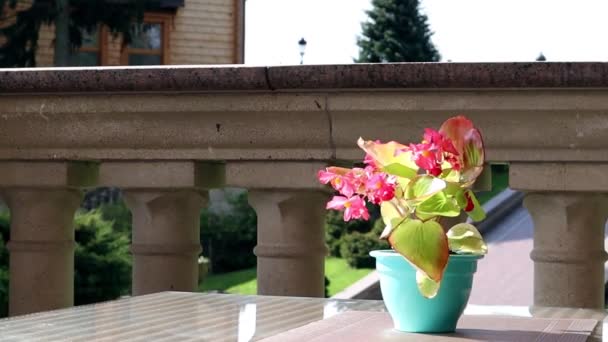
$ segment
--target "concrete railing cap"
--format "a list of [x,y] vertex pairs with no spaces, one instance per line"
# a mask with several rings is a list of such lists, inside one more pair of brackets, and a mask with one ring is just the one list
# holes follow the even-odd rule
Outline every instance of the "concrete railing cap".
[[593,88],[608,87],[608,63],[590,62],[564,63],[531,62],[527,63],[402,63],[257,67],[228,65],[222,66],[183,66],[56,68],[0,69],[0,94],[13,93],[115,92],[203,92],[297,90],[396,89],[459,89],[482,88]]

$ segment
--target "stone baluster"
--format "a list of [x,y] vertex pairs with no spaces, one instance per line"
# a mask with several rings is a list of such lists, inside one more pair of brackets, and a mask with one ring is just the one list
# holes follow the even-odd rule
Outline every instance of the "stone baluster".
[[527,191],[524,203],[534,221],[534,239],[531,257],[534,262],[534,304],[540,306],[604,308],[604,264],[607,256],[604,247],[604,232],[608,211],[606,196],[600,192],[608,190],[608,179],[598,171],[605,168],[598,165],[581,163],[575,164],[551,163],[542,164],[516,163],[510,166],[510,186],[516,189]]
[[82,193],[79,188],[94,185],[97,177],[97,166],[91,163],[77,162],[3,162],[0,166],[0,186],[2,196],[11,211],[11,227],[8,248],[10,255],[9,296],[9,314],[12,316],[73,306],[74,300],[74,233],[73,218],[82,198]]
[[123,188],[125,200],[132,213],[133,219],[132,237],[133,271],[132,295],[140,295],[163,291],[196,291],[198,286],[198,257],[201,251],[200,240],[200,211],[207,202],[208,189],[223,186],[224,168],[221,164],[186,162],[151,162],[139,163],[118,162],[102,164],[100,177],[103,184]]
[[249,189],[249,203],[257,212],[258,232],[258,241],[254,251],[257,257],[258,294],[263,295],[301,296],[324,297],[324,258],[328,254],[324,239],[324,230],[325,204],[329,197],[327,191],[315,179],[316,172],[325,165],[321,163],[281,162],[239,162],[227,164],[227,184]]

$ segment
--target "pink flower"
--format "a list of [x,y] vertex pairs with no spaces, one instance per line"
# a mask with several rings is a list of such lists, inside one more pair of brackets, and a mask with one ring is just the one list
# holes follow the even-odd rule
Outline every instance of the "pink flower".
[[365,185],[369,200],[374,204],[378,204],[384,201],[390,200],[395,196],[396,179],[387,175],[386,173],[381,173],[379,172],[372,175],[367,181]]
[[326,169],[318,171],[318,178],[321,183],[325,184],[330,183],[333,188],[337,191],[350,198],[356,192],[357,186],[353,181],[351,173],[353,172],[346,169],[331,167]]
[[461,159],[456,148],[451,140],[442,133],[429,128],[426,128],[423,137],[423,141],[418,144],[411,144],[407,147],[399,150],[395,153],[411,152],[413,160],[417,166],[425,170],[431,175],[438,176],[442,173],[442,164],[444,160],[448,162],[454,170],[460,170],[461,166]]
[[353,196],[348,198],[343,196],[334,196],[331,201],[327,203],[326,209],[343,210],[344,208],[344,221],[348,221],[352,219],[360,219],[369,220],[369,213],[365,205],[365,201],[359,196]]
[[412,159],[416,164],[418,166],[425,170],[432,175],[437,176],[441,174],[442,170],[441,165],[443,158],[441,151],[437,145],[429,143],[422,143],[420,144],[410,144],[409,150],[412,152]]
[[423,143],[425,142],[433,144],[439,148],[441,152],[446,153],[458,155],[458,153],[453,143],[449,138],[445,137],[442,133],[426,127],[423,137],[424,140]]
[[336,173],[332,172],[329,171],[329,168],[324,169],[326,170],[319,170],[318,175],[318,179],[322,184],[326,184],[328,183],[338,176]]
[[378,169],[378,166],[374,158],[368,153],[367,152],[364,159],[364,163],[368,166],[373,168],[374,169]]
[[459,156],[456,154],[452,154],[448,153],[444,155],[446,161],[449,162],[452,167],[453,170],[460,171],[462,167]]

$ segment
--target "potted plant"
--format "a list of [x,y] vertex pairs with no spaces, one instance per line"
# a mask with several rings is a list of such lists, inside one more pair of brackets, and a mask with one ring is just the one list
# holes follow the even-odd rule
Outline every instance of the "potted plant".
[[446,217],[458,217],[464,210],[474,222],[482,220],[486,215],[470,188],[482,171],[484,160],[483,140],[480,133],[465,116],[456,116],[445,121],[439,130],[425,129],[421,143],[405,145],[393,141],[386,143],[359,139],[358,144],[366,153],[363,167],[348,168],[332,167],[319,171],[318,178],[322,183],[331,185],[340,194],[333,197],[327,204],[327,209],[344,210],[344,220],[359,219],[369,219],[366,201],[380,206],[382,219],[386,227],[380,237],[388,240],[393,250],[371,251],[371,255],[375,257],[384,302],[393,320],[395,329],[411,332],[452,332],[467,303],[477,262],[488,250],[479,231],[472,224],[460,223],[450,227],[444,227]]

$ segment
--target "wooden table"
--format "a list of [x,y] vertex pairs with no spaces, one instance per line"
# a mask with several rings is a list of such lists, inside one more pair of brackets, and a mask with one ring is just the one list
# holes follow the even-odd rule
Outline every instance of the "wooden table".
[[[126,298],[108,302],[4,319],[0,321],[0,341],[213,341],[245,341],[261,339],[320,320],[327,319],[343,311],[385,311],[384,304],[380,301],[258,296],[170,292],[164,292],[143,296]],[[608,337],[602,338],[603,325],[607,323],[605,311],[567,308],[545,308],[478,306],[470,305],[465,312],[466,315],[502,315],[518,317],[569,318],[591,318],[599,321],[589,341],[608,341]]]

